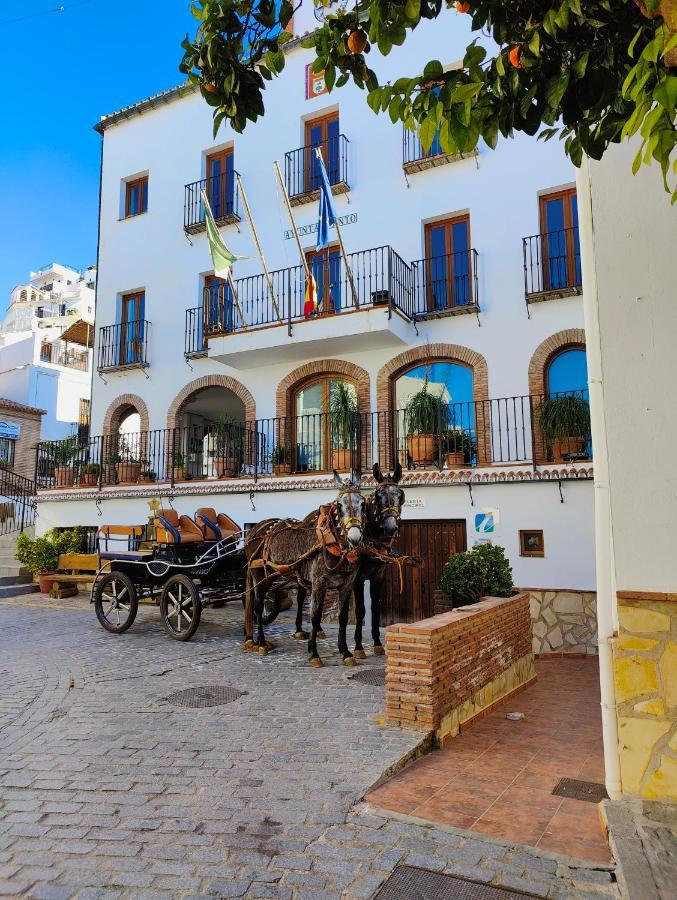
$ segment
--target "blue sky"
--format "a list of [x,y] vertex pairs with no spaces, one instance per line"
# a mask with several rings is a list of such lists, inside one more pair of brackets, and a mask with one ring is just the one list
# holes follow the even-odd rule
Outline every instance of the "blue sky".
[[[193,33],[197,24],[189,13],[189,0],[69,0],[25,0],[21,4],[0,3],[0,36],[8,64],[0,85],[0,185],[3,207],[0,229],[0,310],[5,308],[14,285],[26,279],[29,271],[54,260],[80,269],[95,262],[96,256],[100,137],[92,128],[100,116],[181,82],[178,66],[182,55],[180,43],[187,31]],[[40,16],[12,24],[1,23],[63,5],[67,11]]]

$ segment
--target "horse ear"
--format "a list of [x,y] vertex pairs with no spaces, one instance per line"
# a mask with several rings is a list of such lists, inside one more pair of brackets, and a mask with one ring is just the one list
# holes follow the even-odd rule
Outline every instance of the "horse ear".
[[396,465],[392,479],[395,483],[399,483],[402,477],[402,467],[399,460]]
[[336,469],[333,469],[334,480],[336,485],[339,487],[343,487],[344,485],[342,480],[339,474]]
[[380,466],[378,462],[375,462],[372,470],[375,481],[380,484],[384,479],[384,477],[381,471]]

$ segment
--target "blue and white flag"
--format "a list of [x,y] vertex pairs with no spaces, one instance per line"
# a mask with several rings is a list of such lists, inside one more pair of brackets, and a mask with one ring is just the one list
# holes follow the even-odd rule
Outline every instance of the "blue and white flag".
[[317,165],[319,170],[320,180],[319,213],[316,248],[320,250],[328,246],[330,242],[329,231],[330,227],[334,225],[336,217],[333,204],[333,198],[331,188],[321,152],[318,147],[316,150]]

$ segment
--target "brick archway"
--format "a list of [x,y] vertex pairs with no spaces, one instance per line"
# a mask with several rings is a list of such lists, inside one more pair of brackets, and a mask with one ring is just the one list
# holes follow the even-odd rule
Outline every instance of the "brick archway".
[[253,421],[256,416],[255,400],[245,385],[229,376],[221,375],[207,375],[190,382],[176,396],[169,407],[167,417],[167,428],[171,430],[180,427],[180,420],[183,407],[190,398],[197,393],[208,388],[217,387],[229,390],[241,400],[245,408],[245,422]]
[[[442,361],[459,363],[473,369],[473,398],[475,402],[476,439],[477,445],[476,449],[478,464],[483,465],[491,463],[491,440],[490,425],[491,417],[486,408],[489,399],[488,384],[488,368],[486,360],[482,354],[461,345],[441,343],[432,343],[410,348],[392,359],[381,368],[377,376],[377,409],[392,411],[392,385],[399,375],[417,365]],[[388,454],[390,445],[389,425],[386,421],[386,430],[382,429],[384,445],[380,455]]]
[[342,376],[354,382],[357,390],[358,412],[368,414],[371,409],[369,373],[361,367],[353,363],[337,359],[325,359],[307,363],[289,373],[278,385],[276,399],[277,416],[281,418],[292,415],[291,402],[294,390],[304,382],[318,376]]
[[585,346],[585,333],[583,329],[568,329],[556,333],[548,337],[536,348],[529,363],[528,374],[529,394],[533,396],[540,396],[546,394],[546,371],[549,363],[555,354],[570,346]]
[[151,429],[148,411],[146,404],[142,398],[134,394],[123,394],[113,400],[106,411],[103,422],[103,434],[106,436],[118,434],[121,423],[129,414],[138,413],[140,418],[140,432],[147,432]]

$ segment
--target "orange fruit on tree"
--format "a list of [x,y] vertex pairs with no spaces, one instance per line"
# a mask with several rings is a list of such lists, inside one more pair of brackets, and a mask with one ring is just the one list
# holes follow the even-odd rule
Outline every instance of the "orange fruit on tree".
[[519,69],[523,68],[520,59],[521,51],[519,46],[515,46],[510,50],[509,55],[509,60],[513,67]]
[[468,13],[470,9],[470,4],[464,0],[457,0],[456,5],[455,3],[456,8],[459,13]]
[[354,54],[359,54],[365,51],[367,43],[367,34],[361,29],[357,29],[349,35],[347,42],[349,50]]
[[217,86],[212,83],[205,83],[204,85],[204,89],[208,92],[214,94],[218,92]]

